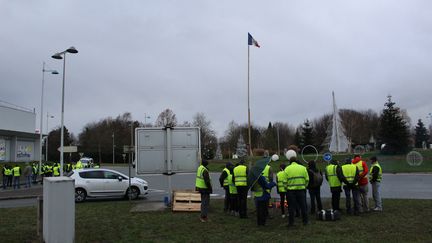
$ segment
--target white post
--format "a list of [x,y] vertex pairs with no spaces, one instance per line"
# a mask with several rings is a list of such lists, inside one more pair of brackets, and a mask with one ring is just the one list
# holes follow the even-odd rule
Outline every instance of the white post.
[[75,234],[75,196],[74,179],[67,177],[45,177],[43,185],[43,238],[44,242],[51,243],[73,243]]

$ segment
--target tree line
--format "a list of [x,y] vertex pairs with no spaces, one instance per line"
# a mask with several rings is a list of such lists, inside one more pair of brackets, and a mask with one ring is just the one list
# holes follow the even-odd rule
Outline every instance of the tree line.
[[[201,112],[196,113],[191,121],[185,121],[179,125],[175,113],[170,109],[165,109],[159,115],[154,124],[145,124],[140,121],[133,120],[131,113],[127,112],[114,118],[110,117],[104,118],[99,121],[87,123],[77,137],[65,128],[64,145],[77,145],[84,156],[92,157],[98,162],[108,163],[114,161],[118,163],[124,161],[122,154],[124,145],[130,145],[134,139],[134,129],[138,127],[200,127],[201,137],[201,154],[204,159],[214,159],[218,146],[224,159],[230,157],[235,153],[238,141],[241,135],[244,141],[248,141],[248,124],[239,124],[234,121],[230,122],[222,137],[217,138],[210,120]],[[379,148],[383,145],[381,152],[390,154],[407,152],[411,147],[421,148],[430,143],[431,139],[429,132],[422,120],[418,120],[417,125],[411,130],[410,120],[407,113],[398,108],[389,95],[383,109],[379,114],[372,110],[362,110],[343,109],[339,110],[339,114],[345,134],[350,142],[351,146],[360,145],[369,145],[372,149]],[[327,148],[327,139],[332,120],[332,114],[325,114],[312,120],[308,119],[298,126],[281,121],[270,121],[266,127],[251,124],[251,141],[254,155],[261,156],[267,151],[271,153],[281,153],[292,144],[301,149],[308,145],[312,145],[321,152],[325,152]],[[48,160],[59,160],[59,154],[58,149],[60,142],[60,129],[59,127],[48,133]],[[78,154],[65,155],[65,161],[75,161],[80,158]]]

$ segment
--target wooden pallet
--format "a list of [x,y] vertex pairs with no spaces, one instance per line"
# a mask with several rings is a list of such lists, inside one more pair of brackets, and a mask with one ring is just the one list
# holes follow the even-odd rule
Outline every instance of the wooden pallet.
[[200,211],[201,201],[201,196],[199,192],[193,191],[174,191],[173,194],[172,207],[172,211],[183,211],[194,212],[198,212]]

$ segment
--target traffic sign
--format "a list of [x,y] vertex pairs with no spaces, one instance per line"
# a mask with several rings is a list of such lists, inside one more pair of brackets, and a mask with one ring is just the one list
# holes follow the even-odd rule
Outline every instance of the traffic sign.
[[327,162],[330,162],[332,159],[332,154],[328,152],[324,154],[323,155],[323,160]]
[[[77,146],[64,146],[63,148],[63,152],[66,153],[70,153],[77,152]],[[57,150],[60,152],[61,152],[61,148],[60,146]]]

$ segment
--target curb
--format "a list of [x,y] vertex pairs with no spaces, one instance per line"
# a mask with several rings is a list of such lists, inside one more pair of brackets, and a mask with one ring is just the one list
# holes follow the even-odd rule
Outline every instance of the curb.
[[40,196],[38,195],[27,195],[25,196],[15,196],[5,197],[1,198],[0,196],[0,201],[5,200],[10,200],[21,199],[25,199],[36,198]]

